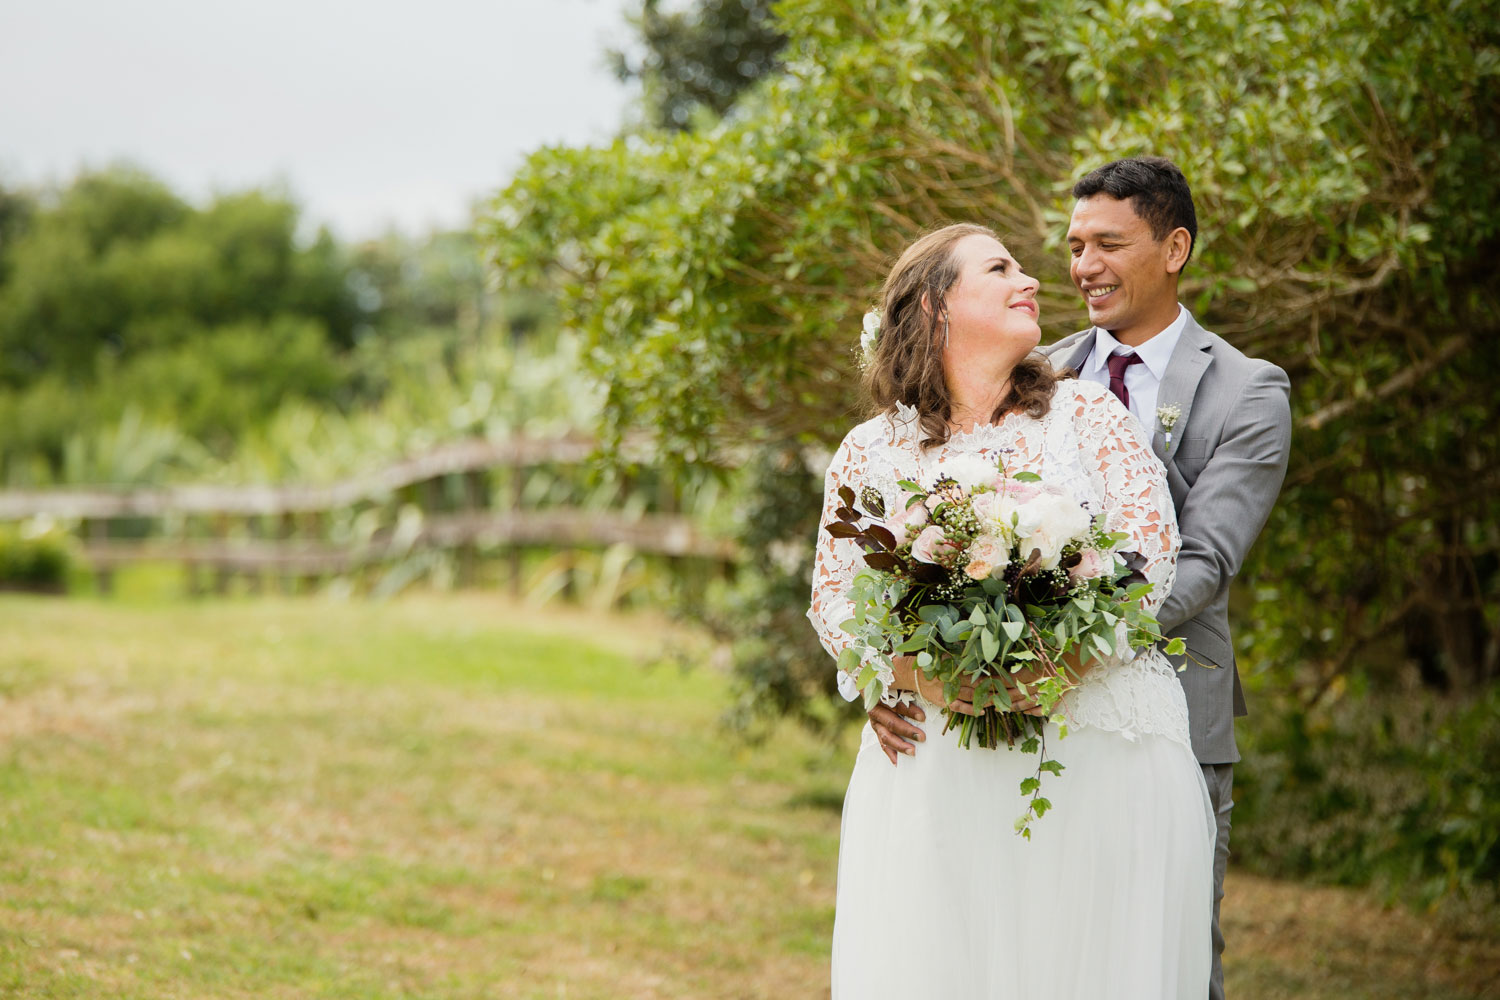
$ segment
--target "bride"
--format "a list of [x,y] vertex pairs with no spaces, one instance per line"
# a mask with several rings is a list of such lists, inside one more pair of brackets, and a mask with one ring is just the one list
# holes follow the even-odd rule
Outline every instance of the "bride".
[[[898,657],[890,697],[915,698],[927,708],[920,749],[893,768],[866,725],[844,803],[832,959],[833,1000],[949,1000],[1199,1000],[1208,994],[1214,827],[1203,778],[1191,750],[1184,693],[1162,653],[1153,649],[1092,665],[1062,702],[1068,733],[1048,722],[1046,750],[1066,768],[1045,785],[1053,809],[1034,823],[1030,841],[1016,835],[1013,823],[1026,808],[1018,783],[1036,770],[1036,757],[1013,750],[960,749],[954,733],[942,734],[941,688]],[[1160,605],[1172,582],[1179,539],[1163,470],[1127,410],[1102,386],[1057,375],[1034,350],[1039,340],[1037,282],[1025,273],[990,229],[961,223],[927,234],[904,251],[884,283],[879,336],[865,382],[879,413],[847,434],[827,470],[823,524],[833,520],[839,486],[874,486],[892,510],[904,478],[928,485],[954,459],[1004,460],[1008,473],[1031,470],[1087,499],[1146,561],[1150,608]],[[855,542],[819,534],[810,619],[833,656],[854,640],[839,625],[850,617],[846,590],[863,558]]]

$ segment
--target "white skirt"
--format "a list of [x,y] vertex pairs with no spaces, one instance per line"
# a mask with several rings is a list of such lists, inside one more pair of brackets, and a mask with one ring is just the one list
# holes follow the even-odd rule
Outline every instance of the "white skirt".
[[1118,732],[1074,727],[1064,740],[1048,725],[1046,755],[1066,766],[1060,777],[1044,773],[1042,791],[1054,808],[1033,824],[1029,842],[1014,832],[1014,821],[1026,808],[1018,784],[1036,771],[1039,756],[1009,749],[959,749],[956,732],[942,734],[942,711],[924,702],[926,740],[893,768],[867,725],[844,802],[832,958],[833,1000],[942,1000],[961,997],[988,1000],[1200,1000],[1207,995],[1211,961],[1212,866],[1215,828],[1202,773],[1188,745],[1151,734],[1132,741]]

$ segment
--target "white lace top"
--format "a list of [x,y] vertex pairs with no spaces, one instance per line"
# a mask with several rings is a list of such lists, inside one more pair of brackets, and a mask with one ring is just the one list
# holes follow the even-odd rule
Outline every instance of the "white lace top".
[[[1128,545],[1146,559],[1145,576],[1155,586],[1144,602],[1153,612],[1170,593],[1179,543],[1175,515],[1162,464],[1151,451],[1136,419],[1100,384],[1074,379],[1059,382],[1050,412],[1040,420],[1019,413],[956,435],[936,449],[922,449],[923,433],[915,409],[903,406],[858,425],[846,436],[833,457],[826,475],[822,525],[834,520],[839,486],[876,488],[890,509],[906,495],[896,483],[904,478],[930,485],[944,462],[968,455],[994,462],[1003,452],[1008,473],[1031,471],[1089,501],[1091,509],[1104,511],[1109,529],[1131,534]],[[1143,734],[1162,735],[1189,746],[1186,699],[1172,668],[1161,651],[1152,647],[1127,660],[1119,658],[1096,664],[1062,702],[1070,725],[1117,731],[1133,741]],[[808,615],[826,649],[834,656],[855,640],[839,626],[852,616],[846,590],[863,562],[863,552],[854,540],[834,538],[820,529],[817,545],[811,604]]]

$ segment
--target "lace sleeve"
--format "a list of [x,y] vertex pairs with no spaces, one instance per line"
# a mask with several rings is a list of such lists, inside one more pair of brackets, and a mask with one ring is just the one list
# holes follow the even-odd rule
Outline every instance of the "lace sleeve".
[[1075,418],[1085,463],[1090,469],[1097,495],[1101,498],[1109,529],[1130,534],[1125,546],[1145,559],[1144,575],[1154,586],[1142,605],[1154,614],[1168,596],[1172,587],[1179,544],[1176,516],[1163,465],[1151,450],[1138,421],[1102,386],[1079,382],[1079,403]]
[[865,449],[854,442],[855,433],[851,431],[836,450],[825,475],[823,500],[815,551],[811,604],[807,614],[824,648],[836,659],[854,640],[840,625],[852,616],[846,593],[861,562],[861,549],[853,540],[834,538],[823,527],[836,519],[834,512],[841,504],[837,494],[840,486],[849,485],[857,491],[860,486],[860,471],[866,464]]
[[[835,519],[834,511],[840,506],[838,489],[846,484],[857,492],[867,483],[871,444],[863,443],[859,427],[845,437],[832,459],[825,476],[823,503],[816,545],[811,600],[807,615],[824,647],[835,659],[857,640],[840,626],[853,616],[847,594],[854,576],[863,563],[863,551],[854,540],[835,538],[822,528]],[[860,649],[861,663],[874,662],[886,692],[882,700],[888,704],[897,700],[890,690],[890,661],[870,650]],[[839,689],[849,701],[856,697],[852,674],[840,673]]]

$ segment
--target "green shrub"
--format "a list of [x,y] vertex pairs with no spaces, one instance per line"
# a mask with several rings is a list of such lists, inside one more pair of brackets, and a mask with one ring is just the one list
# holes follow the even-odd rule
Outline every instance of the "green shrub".
[[65,591],[72,562],[72,557],[65,536],[53,530],[37,536],[28,536],[13,528],[0,526],[0,590],[22,590],[59,593]]
[[1458,703],[1426,695],[1347,696],[1327,710],[1253,714],[1243,734],[1244,760],[1236,767],[1237,802],[1233,843],[1237,863],[1270,874],[1349,884],[1375,883],[1410,901],[1429,905],[1449,896],[1493,899],[1500,881],[1500,725],[1500,685],[1492,685],[1482,695]]

